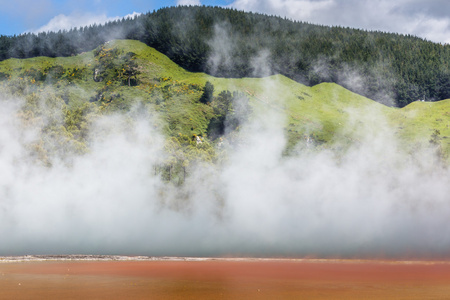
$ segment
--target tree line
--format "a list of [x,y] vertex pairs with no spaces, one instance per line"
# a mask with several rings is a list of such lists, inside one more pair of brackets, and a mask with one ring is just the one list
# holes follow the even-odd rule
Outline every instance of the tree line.
[[180,6],[161,9],[134,17],[110,22],[103,25],[94,25],[57,32],[28,33],[15,36],[0,36],[0,60],[41,56],[69,56],[92,50],[111,39],[132,39],[141,41],[163,53],[188,71],[203,71],[215,76],[230,77],[263,76],[279,73],[306,85],[314,85],[323,82],[335,82],[353,91],[383,103],[396,105],[401,107],[419,99],[432,101],[450,98],[450,46],[431,42],[414,36],[338,27],[321,26],[274,16],[245,12],[227,8],[200,6]]

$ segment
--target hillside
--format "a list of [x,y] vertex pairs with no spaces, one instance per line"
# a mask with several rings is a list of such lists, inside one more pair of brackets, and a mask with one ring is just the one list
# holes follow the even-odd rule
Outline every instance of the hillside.
[[[129,122],[145,112],[155,128],[165,136],[164,148],[167,155],[160,163],[158,172],[167,180],[182,183],[193,162],[217,163],[225,159],[221,145],[225,142],[232,144],[242,142],[241,128],[262,116],[274,122],[281,122],[282,132],[287,138],[282,155],[295,155],[300,151],[315,151],[330,150],[339,155],[348,149],[382,133],[399,140],[404,153],[411,153],[420,148],[438,148],[440,157],[447,160],[450,149],[449,140],[450,100],[435,102],[415,102],[401,109],[388,107],[356,94],[334,83],[322,83],[309,88],[282,75],[276,75],[260,78],[220,78],[201,73],[191,73],[173,62],[166,56],[141,42],[130,40],[114,40],[103,45],[95,50],[71,57],[16,59],[9,59],[0,63],[0,73],[5,74],[1,86],[4,98],[25,98],[19,114],[24,126],[39,128],[40,139],[31,142],[28,147],[38,162],[48,166],[71,155],[83,155],[91,151],[93,126],[101,116],[126,115]],[[212,96],[203,102],[208,84],[213,86]],[[272,120],[268,116],[277,116]]]
[[[0,36],[0,59],[45,56],[53,57],[70,56],[93,50],[110,39],[128,39],[139,40],[165,54],[184,69],[196,72],[204,72],[214,76],[233,78],[254,77],[281,74],[303,84],[311,86],[324,82],[333,82],[376,101],[392,106],[402,107],[419,99],[435,101],[450,98],[450,46],[430,42],[413,36],[379,32],[371,32],[348,28],[323,26],[293,21],[277,17],[239,11],[217,7],[193,6],[178,6],[165,8],[130,19],[115,21],[106,24],[74,29],[68,31],[21,35],[12,37]],[[258,68],[263,60],[267,68]]]

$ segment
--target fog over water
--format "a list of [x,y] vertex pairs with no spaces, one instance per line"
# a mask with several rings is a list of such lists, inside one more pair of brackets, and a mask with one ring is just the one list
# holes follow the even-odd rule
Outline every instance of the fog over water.
[[[256,109],[251,120],[241,126],[237,143],[223,146],[229,159],[215,166],[199,164],[192,169],[182,187],[162,180],[153,170],[164,160],[163,135],[152,124],[155,112],[135,114],[131,123],[129,115],[101,116],[91,128],[88,154],[78,155],[62,152],[52,159],[52,167],[36,163],[36,155],[28,146],[38,138],[40,127],[25,127],[19,117],[22,99],[0,99],[0,255],[49,254],[104,254],[166,256],[229,256],[406,257],[448,257],[450,246],[450,204],[450,172],[438,164],[431,148],[408,156],[401,149],[386,121],[380,116],[369,114],[377,127],[361,128],[361,140],[339,156],[330,150],[309,150],[301,147],[289,157],[283,156],[286,140],[284,125],[287,117],[280,111]],[[256,77],[271,73],[263,62],[268,55],[263,50],[255,60]],[[211,69],[228,59],[225,47],[217,47],[226,52],[213,55],[209,61]],[[278,83],[268,78],[261,82],[272,94]],[[345,126],[354,131],[356,126],[350,118]],[[218,27],[217,32],[226,36]]]
[[154,173],[154,166],[164,158],[163,137],[151,124],[152,116],[142,114],[131,124],[119,115],[100,118],[93,127],[90,153],[81,156],[63,157],[50,168],[37,164],[27,145],[37,137],[38,128],[25,129],[17,117],[20,99],[2,100],[0,118],[0,255],[46,254],[124,254],[206,256],[235,255],[253,256],[386,257],[431,257],[448,255],[450,244],[448,195],[450,191],[449,172],[437,164],[431,153],[419,153],[413,158],[402,153],[387,127],[365,128],[366,138],[338,158],[330,151],[299,151],[291,157],[282,157],[286,141],[283,128],[285,115],[263,110],[255,112],[256,116],[241,128],[242,142],[227,149],[229,158],[226,163],[215,167],[198,165],[180,188],[163,181]]

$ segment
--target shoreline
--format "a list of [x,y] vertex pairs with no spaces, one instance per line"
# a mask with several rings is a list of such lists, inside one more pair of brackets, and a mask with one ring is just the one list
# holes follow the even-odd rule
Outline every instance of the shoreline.
[[418,264],[422,265],[437,264],[450,264],[450,260],[442,259],[399,259],[377,258],[309,258],[261,257],[201,257],[179,256],[155,256],[133,255],[96,255],[74,254],[68,255],[31,255],[9,256],[0,256],[0,263],[21,262],[39,262],[54,261],[58,262],[75,261],[104,261],[108,262],[121,261],[130,261],[143,262],[150,261],[161,262],[204,261],[249,262],[253,261],[260,262],[294,262],[317,263],[343,263],[366,264]]

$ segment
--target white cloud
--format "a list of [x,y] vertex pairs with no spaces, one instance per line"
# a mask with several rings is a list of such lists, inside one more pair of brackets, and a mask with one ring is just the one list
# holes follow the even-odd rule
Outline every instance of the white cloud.
[[[119,19],[122,19],[122,17],[107,17],[106,14],[96,15],[89,13],[82,14],[77,13],[69,15],[60,14],[54,17],[45,25],[37,29],[30,31],[35,33],[42,32],[54,31],[65,30],[70,30],[71,28],[82,27],[94,24],[103,24],[107,22],[112,21]],[[140,15],[140,13],[134,12],[125,16],[125,18],[132,18],[136,16]]]
[[287,16],[294,19],[298,19],[307,18],[312,15],[317,11],[321,11],[325,9],[333,4],[333,0],[322,0],[318,1],[304,0],[280,0],[282,1],[266,0],[261,1],[253,0],[236,0],[231,6],[241,9],[255,11],[259,11],[271,14]]
[[435,42],[450,43],[450,16],[444,13],[450,9],[450,2],[438,0],[425,1],[415,0],[401,0],[397,1],[385,0],[373,1],[363,0],[250,0],[236,0],[228,6],[243,10],[253,11],[286,17],[297,20],[318,24],[331,25],[399,33],[416,35]]
[[429,40],[443,43],[450,44],[450,18],[434,19],[430,19],[424,16],[420,19],[419,19],[416,25],[412,30],[417,36],[425,37]]
[[197,6],[201,5],[201,4],[200,0],[178,0],[177,2],[177,6],[186,5],[199,5]]

